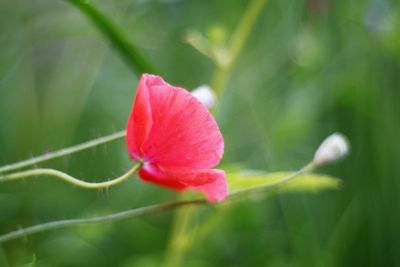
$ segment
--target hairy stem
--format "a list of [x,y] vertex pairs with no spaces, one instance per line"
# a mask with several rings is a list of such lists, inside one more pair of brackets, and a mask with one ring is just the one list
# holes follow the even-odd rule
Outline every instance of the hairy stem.
[[[17,230],[1,235],[0,236],[0,243],[3,242],[27,236],[32,234],[79,225],[118,221],[118,220],[135,218],[144,215],[176,208],[184,206],[190,206],[200,204],[207,204],[206,199],[195,199],[193,200],[184,200],[162,204],[153,205],[145,207],[132,209],[125,211],[97,217],[77,219],[72,219],[49,222],[49,223],[40,224]],[[225,201],[220,204],[221,205],[230,201],[238,199],[240,197],[244,197],[252,193],[259,193],[276,188],[288,182],[301,175],[314,170],[316,166],[312,162],[298,171],[291,174],[279,180],[273,184],[266,185],[266,186],[248,189],[239,191],[229,194]]]
[[8,172],[37,164],[46,161],[54,159],[78,152],[90,148],[103,144],[117,140],[125,137],[127,131],[123,130],[118,132],[105,136],[94,139],[93,140],[76,145],[56,151],[47,153],[46,154],[22,161],[0,167],[0,173]]
[[22,179],[34,176],[52,176],[60,179],[65,181],[69,183],[83,188],[96,189],[106,188],[120,183],[124,181],[131,176],[136,173],[137,170],[142,166],[142,162],[138,162],[127,172],[121,176],[104,182],[89,182],[83,181],[70,175],[60,171],[52,169],[35,169],[23,171],[15,173],[7,174],[0,177],[0,182],[4,182],[14,180]]
[[242,190],[229,194],[229,198],[241,197],[246,195],[247,194],[261,193],[270,188],[277,187],[286,183],[301,175],[312,171],[315,170],[316,166],[314,162],[310,162],[310,163],[306,165],[298,171],[294,172],[287,176],[281,179],[276,181],[273,183],[262,186],[259,187]]
[[159,205],[155,205],[134,209],[103,216],[95,217],[91,218],[75,219],[70,219],[50,222],[29,227],[17,230],[0,236],[0,242],[4,242],[37,233],[52,230],[74,226],[78,225],[89,224],[95,224],[107,222],[112,222],[124,219],[132,218],[147,214],[166,210],[175,208],[186,205],[204,204],[208,203],[203,199],[197,199],[195,200],[182,201],[172,202],[168,203]]

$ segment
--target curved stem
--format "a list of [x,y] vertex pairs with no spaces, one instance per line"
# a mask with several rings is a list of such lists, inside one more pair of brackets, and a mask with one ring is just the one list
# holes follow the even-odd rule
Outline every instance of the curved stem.
[[[99,223],[116,221],[124,219],[133,218],[150,213],[172,209],[183,206],[187,206],[199,204],[207,204],[206,199],[196,199],[192,200],[184,200],[162,204],[153,205],[145,207],[133,209],[108,215],[96,217],[80,219],[73,219],[56,221],[32,226],[13,231],[2,235],[0,235],[0,243],[37,233],[52,230],[78,225]],[[225,201],[220,204],[226,203],[230,200],[234,200],[240,197],[248,195],[250,193],[255,193],[271,189],[284,184],[292,180],[300,175],[313,170],[316,166],[312,162],[298,171],[291,174],[275,182],[276,183],[260,187],[243,190],[229,194]],[[140,163],[134,166],[139,166]]]
[[142,162],[138,162],[127,172],[121,176],[111,180],[103,182],[89,182],[83,181],[63,172],[57,170],[51,169],[34,169],[0,176],[0,182],[4,182],[14,180],[23,179],[29,177],[41,175],[46,176],[53,176],[63,180],[69,183],[83,188],[96,189],[106,188],[120,183],[124,181],[131,176],[142,166]]
[[57,158],[74,153],[109,142],[111,142],[122,138],[126,136],[126,131],[124,130],[112,134],[94,139],[93,140],[76,145],[56,151],[52,152],[26,160],[7,165],[0,167],[0,173],[8,172],[14,170],[37,164],[39,163]]
[[316,166],[314,162],[310,162],[310,163],[306,165],[298,171],[294,172],[287,176],[281,179],[276,181],[273,183],[258,187],[241,190],[233,193],[229,194],[229,198],[233,198],[242,196],[246,195],[250,193],[255,193],[262,192],[270,188],[272,188],[277,187],[286,183],[303,174],[313,171],[316,167]]

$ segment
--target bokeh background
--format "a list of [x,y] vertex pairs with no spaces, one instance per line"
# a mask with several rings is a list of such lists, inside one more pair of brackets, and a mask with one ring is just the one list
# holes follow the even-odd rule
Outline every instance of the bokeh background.
[[[400,266],[400,146],[397,138],[400,134],[400,2],[393,0],[330,0],[270,0],[262,8],[241,51],[231,69],[216,115],[225,139],[226,150],[223,164],[239,164],[247,168],[270,171],[293,170],[307,164],[323,137],[338,130],[348,136],[353,150],[345,160],[319,170],[343,179],[342,189],[316,193],[304,192],[278,194],[263,198],[250,198],[221,208],[201,207],[190,225],[195,230],[183,238],[188,243],[180,249],[171,250],[175,210],[124,221],[93,226],[76,227],[39,234],[0,244],[0,266],[173,266],[229,266]],[[57,0],[0,0],[0,164],[6,164],[85,141],[123,129],[130,111],[140,73],[117,50],[84,13],[71,3]],[[188,31],[197,32],[218,48],[227,44],[251,1],[173,0],[91,0],[90,4],[111,20],[168,82],[192,89],[202,84],[210,84],[216,68],[214,63],[185,41]],[[24,226],[60,219],[99,215],[177,199],[175,193],[132,179],[124,184],[101,192],[80,189],[51,178],[39,177],[17,182],[0,184],[0,229],[2,233]],[[118,176],[131,166],[123,139],[92,149],[40,165],[59,169],[86,179]]]

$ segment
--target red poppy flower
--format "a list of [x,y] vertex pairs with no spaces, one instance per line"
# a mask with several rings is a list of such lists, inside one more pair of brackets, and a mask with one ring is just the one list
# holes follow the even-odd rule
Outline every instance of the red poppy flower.
[[139,160],[145,162],[138,173],[142,180],[177,190],[191,189],[202,192],[206,195],[209,202],[221,201],[227,196],[227,188],[224,170],[211,169],[219,163],[222,157],[224,148],[223,138],[216,122],[205,106],[184,89],[170,85],[159,76],[144,74],[140,80],[133,108],[127,124],[127,147],[131,157],[135,160]]

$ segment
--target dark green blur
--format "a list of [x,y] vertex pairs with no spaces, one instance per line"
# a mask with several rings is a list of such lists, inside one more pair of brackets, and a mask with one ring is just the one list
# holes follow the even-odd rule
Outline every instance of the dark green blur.
[[[205,207],[199,209],[194,227],[197,233],[182,255],[183,266],[348,267],[400,266],[400,142],[396,139],[400,132],[400,2],[393,0],[348,1],[344,0],[270,0],[266,4],[234,66],[220,102],[217,118],[225,138],[225,154],[222,167],[238,163],[248,168],[270,171],[295,170],[310,161],[317,146],[329,134],[338,131],[347,135],[351,143],[351,156],[318,171],[343,179],[342,189],[312,193],[289,193],[263,198],[252,198],[219,208]],[[62,0],[0,0],[0,166],[85,141],[123,129],[130,111],[141,69],[156,69],[168,82],[190,89],[211,82],[216,67],[213,62],[184,41],[188,30],[198,31],[219,47],[227,43],[250,0],[158,0],[94,0],[89,2],[106,16],[130,44],[122,43],[127,52],[122,54],[116,43],[75,5]],[[104,266],[141,267],[162,266],[167,257],[174,213],[169,211],[132,220],[101,225],[76,227],[39,234],[0,245],[0,266]],[[0,185],[0,234],[25,226],[60,219],[100,215],[178,199],[175,193],[134,179],[105,191],[91,191],[74,187],[52,178],[40,177]],[[59,169],[87,180],[99,180],[120,175],[131,167],[124,140],[39,165]],[[133,66],[136,59],[142,62],[142,67]]]

